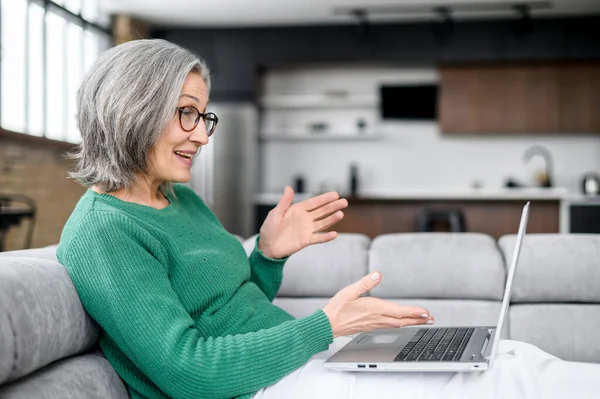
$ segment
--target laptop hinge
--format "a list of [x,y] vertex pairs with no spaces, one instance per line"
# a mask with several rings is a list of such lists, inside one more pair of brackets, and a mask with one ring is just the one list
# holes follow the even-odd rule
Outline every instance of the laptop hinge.
[[488,359],[491,355],[494,340],[494,336],[497,330],[496,328],[489,328],[488,333],[484,343],[482,347],[481,354],[484,359]]

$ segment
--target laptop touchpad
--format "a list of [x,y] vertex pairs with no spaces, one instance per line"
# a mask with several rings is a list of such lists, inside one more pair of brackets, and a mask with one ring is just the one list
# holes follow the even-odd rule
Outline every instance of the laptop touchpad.
[[362,341],[359,343],[380,344],[388,344],[393,343],[401,336],[397,334],[369,334],[368,339],[364,340],[360,340]]

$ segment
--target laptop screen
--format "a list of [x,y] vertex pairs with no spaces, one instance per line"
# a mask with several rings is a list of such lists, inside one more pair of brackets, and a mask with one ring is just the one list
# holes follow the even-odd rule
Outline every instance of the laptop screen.
[[510,302],[511,293],[514,276],[520,252],[522,242],[526,231],[530,202],[528,201],[523,210],[518,233],[511,263],[508,272],[502,304],[498,322],[494,336],[494,340],[492,344],[492,350],[489,357],[491,366],[496,354],[499,341],[503,326]]

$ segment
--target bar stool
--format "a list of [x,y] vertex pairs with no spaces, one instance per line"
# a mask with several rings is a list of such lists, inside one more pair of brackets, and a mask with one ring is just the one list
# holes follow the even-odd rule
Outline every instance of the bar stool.
[[426,209],[420,211],[417,217],[417,231],[420,232],[444,231],[457,232],[466,232],[466,226],[464,214],[461,209],[440,210]]
[[33,199],[27,196],[16,194],[0,194],[0,252],[4,251],[5,243],[5,238],[7,233],[11,226],[18,225],[20,224],[21,220],[26,218],[30,220],[25,242],[25,250],[31,247],[32,238],[35,221],[36,211],[36,205]]

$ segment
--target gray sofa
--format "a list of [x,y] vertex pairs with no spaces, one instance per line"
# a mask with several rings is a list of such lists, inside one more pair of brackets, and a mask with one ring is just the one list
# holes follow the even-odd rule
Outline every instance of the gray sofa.
[[[498,242],[483,234],[418,233],[382,235],[372,240],[360,234],[341,234],[332,242],[307,248],[291,257],[286,266],[282,287],[274,303],[299,318],[320,308],[340,289],[373,270],[381,271],[384,279],[372,294],[395,302],[425,306],[435,315],[437,325],[452,325],[496,324],[508,266],[515,243],[515,236],[502,237]],[[98,328],[84,311],[67,272],[56,260],[54,247],[0,253],[0,399],[49,398],[128,398],[127,389],[97,348]],[[525,239],[517,272],[507,325],[503,331],[503,337],[529,342],[565,360],[600,363],[600,347],[595,338],[600,326],[600,235],[527,235]],[[253,237],[242,241],[247,251],[251,251],[254,241]]]

